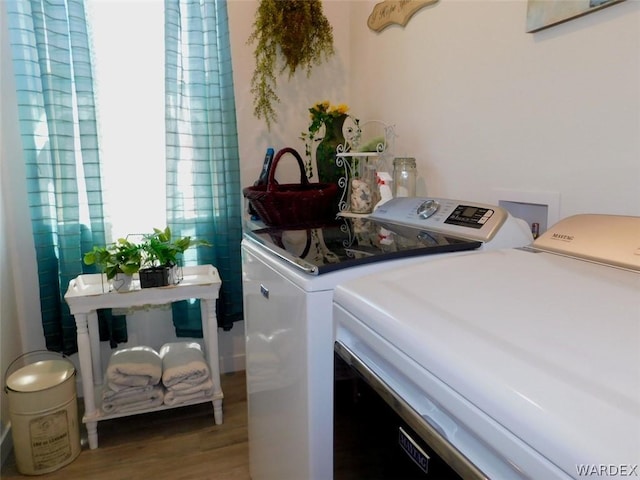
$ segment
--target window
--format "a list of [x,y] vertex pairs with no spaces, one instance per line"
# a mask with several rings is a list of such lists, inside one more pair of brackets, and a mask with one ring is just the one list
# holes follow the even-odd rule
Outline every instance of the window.
[[131,234],[150,232],[155,227],[163,227],[166,221],[164,99],[164,2],[156,0],[140,0],[133,2],[122,0],[88,0],[88,19],[92,33],[98,113],[103,168],[103,185],[106,205],[105,212],[111,225],[111,240]]

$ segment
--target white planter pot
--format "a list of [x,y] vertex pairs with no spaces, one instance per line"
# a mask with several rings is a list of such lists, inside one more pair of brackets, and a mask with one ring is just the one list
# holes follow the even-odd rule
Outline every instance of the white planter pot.
[[126,292],[130,291],[132,283],[132,275],[127,275],[122,273],[118,273],[112,280],[113,289],[119,292]]

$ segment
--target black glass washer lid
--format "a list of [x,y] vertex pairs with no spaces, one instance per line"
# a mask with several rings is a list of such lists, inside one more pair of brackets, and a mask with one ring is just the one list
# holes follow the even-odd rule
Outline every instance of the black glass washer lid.
[[333,222],[292,226],[260,228],[248,231],[245,235],[260,244],[279,257],[307,273],[317,275],[368,263],[409,257],[477,249],[483,242],[462,239],[439,233],[362,218],[342,217]]

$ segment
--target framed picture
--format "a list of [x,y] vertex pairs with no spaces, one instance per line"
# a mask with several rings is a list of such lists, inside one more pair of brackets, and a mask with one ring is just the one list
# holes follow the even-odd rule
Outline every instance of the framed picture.
[[532,33],[569,20],[601,9],[625,0],[528,0],[527,9],[527,32]]

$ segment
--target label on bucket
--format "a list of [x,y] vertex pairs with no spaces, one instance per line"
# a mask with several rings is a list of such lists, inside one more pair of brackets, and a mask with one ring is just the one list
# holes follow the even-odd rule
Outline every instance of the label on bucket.
[[67,416],[67,411],[63,410],[39,417],[31,420],[29,425],[33,463],[36,470],[41,470],[54,467],[71,457],[72,451],[69,435]]

